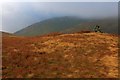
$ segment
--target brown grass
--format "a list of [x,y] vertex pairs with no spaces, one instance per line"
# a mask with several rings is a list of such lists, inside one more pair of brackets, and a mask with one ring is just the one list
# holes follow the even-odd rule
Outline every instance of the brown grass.
[[53,34],[49,36],[48,35],[33,37],[15,37],[3,36],[3,43],[2,47],[3,47],[2,57],[3,65],[2,64],[3,72],[3,78],[117,78],[118,76],[118,44],[118,37],[109,34],[89,32],[84,32],[86,33],[62,34]]

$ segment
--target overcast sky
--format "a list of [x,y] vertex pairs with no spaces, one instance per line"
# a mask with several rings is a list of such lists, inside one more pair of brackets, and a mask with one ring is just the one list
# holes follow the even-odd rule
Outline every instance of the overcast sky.
[[[67,16],[75,16],[85,18],[101,18],[114,17],[118,15],[118,3],[116,2],[9,2],[2,4],[2,23],[0,23],[0,26],[2,26],[2,29],[3,31],[12,32],[12,33],[17,31],[34,23],[50,18],[54,17]],[[1,12],[0,14],[1,16]]]

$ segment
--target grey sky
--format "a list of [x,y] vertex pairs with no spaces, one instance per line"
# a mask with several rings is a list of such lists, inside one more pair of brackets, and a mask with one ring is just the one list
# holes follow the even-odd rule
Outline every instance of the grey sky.
[[[84,18],[101,18],[116,17],[118,14],[118,3],[116,2],[15,2],[10,2],[2,5],[2,30],[5,31],[10,32],[14,32],[19,30],[23,28],[39,21],[54,17],[67,16],[76,16]],[[1,22],[0,24],[1,26]]]

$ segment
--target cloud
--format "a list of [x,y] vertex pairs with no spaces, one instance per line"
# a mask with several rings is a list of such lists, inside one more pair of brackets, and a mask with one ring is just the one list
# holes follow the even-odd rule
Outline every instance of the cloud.
[[31,12],[27,12],[29,11],[25,9],[27,8],[25,3],[6,3],[8,4],[4,4],[2,10],[3,8],[2,13],[2,19],[3,25],[2,23],[3,29],[3,30],[11,32],[13,32],[23,28],[33,23],[35,22],[33,21],[36,21],[34,17],[34,16],[31,15],[32,11]]
[[7,2],[2,5],[2,23],[3,21],[2,28],[3,28],[2,30],[10,32],[14,32],[23,28],[39,21],[53,17],[62,16],[76,16],[86,18],[102,18],[114,16],[117,16],[118,12],[118,7],[117,3],[111,2],[113,3],[103,3],[105,2],[99,3],[101,2],[97,3],[87,2],[83,3],[75,2]]
[[2,31],[2,3],[0,3],[0,31]]
[[118,2],[120,0],[1,0],[1,2]]
[[31,5],[35,8],[33,9],[38,11],[38,13],[40,12],[49,13],[47,14],[51,13],[62,14],[73,15],[87,17],[103,17],[107,16],[106,17],[108,16],[117,15],[117,11],[118,7],[117,7],[116,3],[74,3],[68,2],[70,3],[45,3],[40,5],[39,3],[35,3]]

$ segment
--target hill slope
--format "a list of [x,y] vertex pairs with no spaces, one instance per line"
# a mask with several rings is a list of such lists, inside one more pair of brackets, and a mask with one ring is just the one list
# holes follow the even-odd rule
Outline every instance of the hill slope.
[[117,34],[118,32],[118,27],[117,18],[113,18],[98,20],[82,19],[74,17],[57,17],[59,18],[54,18],[42,21],[29,26],[21,30],[16,32],[15,34],[17,35],[26,36],[35,36],[39,35],[48,34],[52,32],[59,32],[68,33],[84,30],[93,30],[96,25],[99,25],[101,28],[103,32],[108,33],[112,33]]
[[86,22],[84,22],[80,24],[74,26],[74,27],[64,30],[63,32],[71,33],[72,32],[79,32],[81,30],[89,30],[93,31],[94,27],[97,25],[99,25],[102,31],[103,32],[107,33],[118,34],[118,23],[117,19],[113,18],[110,18],[108,19],[97,20]]
[[77,18],[75,17],[57,17],[59,18],[54,18],[42,21],[29,26],[21,30],[16,32],[15,34],[19,35],[28,36],[34,36],[38,35],[47,34],[53,32],[57,32],[64,31],[66,29],[73,27],[73,26],[81,23],[82,22],[86,21],[87,20]]
[[14,36],[14,34],[6,32],[0,32],[1,35],[4,36]]
[[[3,46],[2,44],[3,50],[3,55],[2,59],[3,63],[2,67],[3,71],[3,78],[117,78],[118,76],[118,38],[119,37],[108,34],[90,32],[92,33],[84,33],[64,34],[48,35],[40,37],[3,37]],[[18,44],[20,45],[15,45]]]

